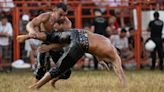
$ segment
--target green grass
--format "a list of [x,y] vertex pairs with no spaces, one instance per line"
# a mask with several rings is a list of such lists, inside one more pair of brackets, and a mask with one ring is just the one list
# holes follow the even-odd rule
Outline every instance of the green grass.
[[23,71],[19,72],[20,71],[8,73],[0,73],[0,92],[164,92],[164,72],[158,71],[150,71],[146,70],[142,71],[143,70],[139,71],[126,71],[126,75],[128,82],[128,88],[125,89],[121,88],[118,82],[118,80],[116,76],[113,71],[109,72],[105,71],[74,71],[71,76],[69,80],[62,80],[57,82],[56,84],[56,88],[52,88],[50,84],[49,83],[42,87],[41,89],[37,90],[28,89],[28,86],[32,84],[33,82],[33,76],[32,72]]

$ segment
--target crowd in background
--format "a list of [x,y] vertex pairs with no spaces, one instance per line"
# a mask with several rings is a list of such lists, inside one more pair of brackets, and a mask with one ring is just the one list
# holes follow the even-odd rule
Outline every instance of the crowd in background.
[[[136,64],[134,59],[134,55],[135,39],[134,41],[135,31],[134,26],[127,26],[121,27],[118,22],[117,19],[116,13],[118,13],[117,11],[110,16],[109,18],[104,18],[102,13],[106,10],[100,9],[96,9],[94,12],[95,17],[89,22],[83,24],[83,28],[92,32],[106,36],[117,49],[120,56],[122,60],[123,65],[122,65],[125,69],[129,67],[134,68],[135,68]],[[15,6],[14,3],[10,3],[7,7],[11,7],[6,9],[1,8],[0,13],[1,11],[0,20],[0,64],[7,62],[13,62],[13,53],[14,53],[12,48],[13,44],[13,32],[12,23],[11,8]],[[32,67],[34,70],[35,66],[37,49],[38,47],[41,43],[41,41],[30,39],[20,45],[21,46],[20,51],[21,59],[32,64]],[[93,69],[99,69],[103,68],[98,64],[96,57],[88,53],[87,52],[84,56],[75,66],[76,69],[82,69],[86,70]],[[26,34],[26,25],[30,20],[32,15],[34,17],[44,12],[46,12],[50,10],[45,11],[41,10],[34,11],[36,10],[32,10],[32,11],[24,13],[21,13],[20,24],[20,34]],[[142,50],[141,58],[145,60],[146,59],[148,59],[150,55],[149,56],[150,53],[145,50],[144,47],[144,41],[142,37],[141,38],[141,44]],[[95,2],[95,6],[97,4],[96,0],[92,0]],[[2,66],[1,68],[0,66],[0,71],[3,70]],[[11,1],[13,0],[8,0]]]

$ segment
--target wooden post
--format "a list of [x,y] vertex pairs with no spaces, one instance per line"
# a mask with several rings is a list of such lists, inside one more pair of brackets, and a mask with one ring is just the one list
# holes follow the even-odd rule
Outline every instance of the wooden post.
[[75,27],[77,28],[81,28],[82,24],[81,25],[82,21],[82,11],[81,13],[82,9],[81,7],[82,7],[80,3],[75,10]]
[[14,33],[13,31],[14,35],[13,33],[14,37],[14,42],[13,43],[14,47],[13,45],[14,49],[14,53],[13,51],[14,55],[13,53],[14,57],[14,61],[20,59],[20,47],[18,41],[17,42],[16,38],[19,34],[19,18],[20,14],[19,13],[19,9],[15,7],[13,10],[13,25]]
[[137,9],[137,26],[136,39],[135,38],[136,43],[135,46],[136,44],[135,49],[135,53],[137,65],[137,69],[140,69],[141,59],[141,31],[142,27],[141,29],[142,25],[141,27],[142,23],[141,21],[142,17],[142,14],[141,16],[142,9],[141,5],[140,5],[136,7]]

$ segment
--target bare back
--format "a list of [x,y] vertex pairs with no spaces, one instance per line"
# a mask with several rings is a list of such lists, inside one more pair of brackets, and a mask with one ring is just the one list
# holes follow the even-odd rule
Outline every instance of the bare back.
[[[108,55],[105,53],[110,52],[109,54],[113,54],[113,56],[115,52],[113,52],[114,50],[113,51],[114,48],[110,41],[110,40],[103,36],[98,34],[94,34],[89,32],[86,33],[88,33],[89,45],[89,52],[95,55],[101,57],[99,58],[103,57],[104,59],[105,56],[104,55]],[[110,57],[113,58],[113,57],[114,56]],[[107,57],[109,56],[106,56]]]

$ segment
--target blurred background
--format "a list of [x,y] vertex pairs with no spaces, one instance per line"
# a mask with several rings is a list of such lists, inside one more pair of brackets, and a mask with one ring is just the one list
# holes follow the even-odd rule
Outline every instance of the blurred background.
[[[66,3],[68,5],[69,9],[68,13],[68,17],[71,21],[73,25],[73,28],[79,28],[88,30],[92,32],[100,34],[106,36],[117,49],[122,60],[122,65],[124,69],[141,69],[146,68],[151,66],[151,51],[145,48],[146,43],[150,37],[150,32],[147,32],[148,25],[151,20],[153,20],[153,13],[157,10],[160,14],[160,20],[164,20],[163,15],[164,17],[164,0],[0,0],[0,35],[1,33],[0,40],[0,71],[12,71],[13,67],[10,65],[15,61],[21,60],[26,63],[30,64],[30,69],[34,70],[36,61],[35,55],[35,51],[40,41],[33,40],[20,44],[16,41],[16,36],[20,34],[26,34],[27,32],[25,27],[28,22],[35,17],[42,13],[52,11],[52,9],[57,3],[62,2]],[[86,53],[78,62],[74,67],[74,69],[85,70],[99,70],[103,69],[97,62],[94,56],[88,53]],[[159,59],[157,58],[156,66],[159,64]],[[8,32],[3,32],[5,30]]]

